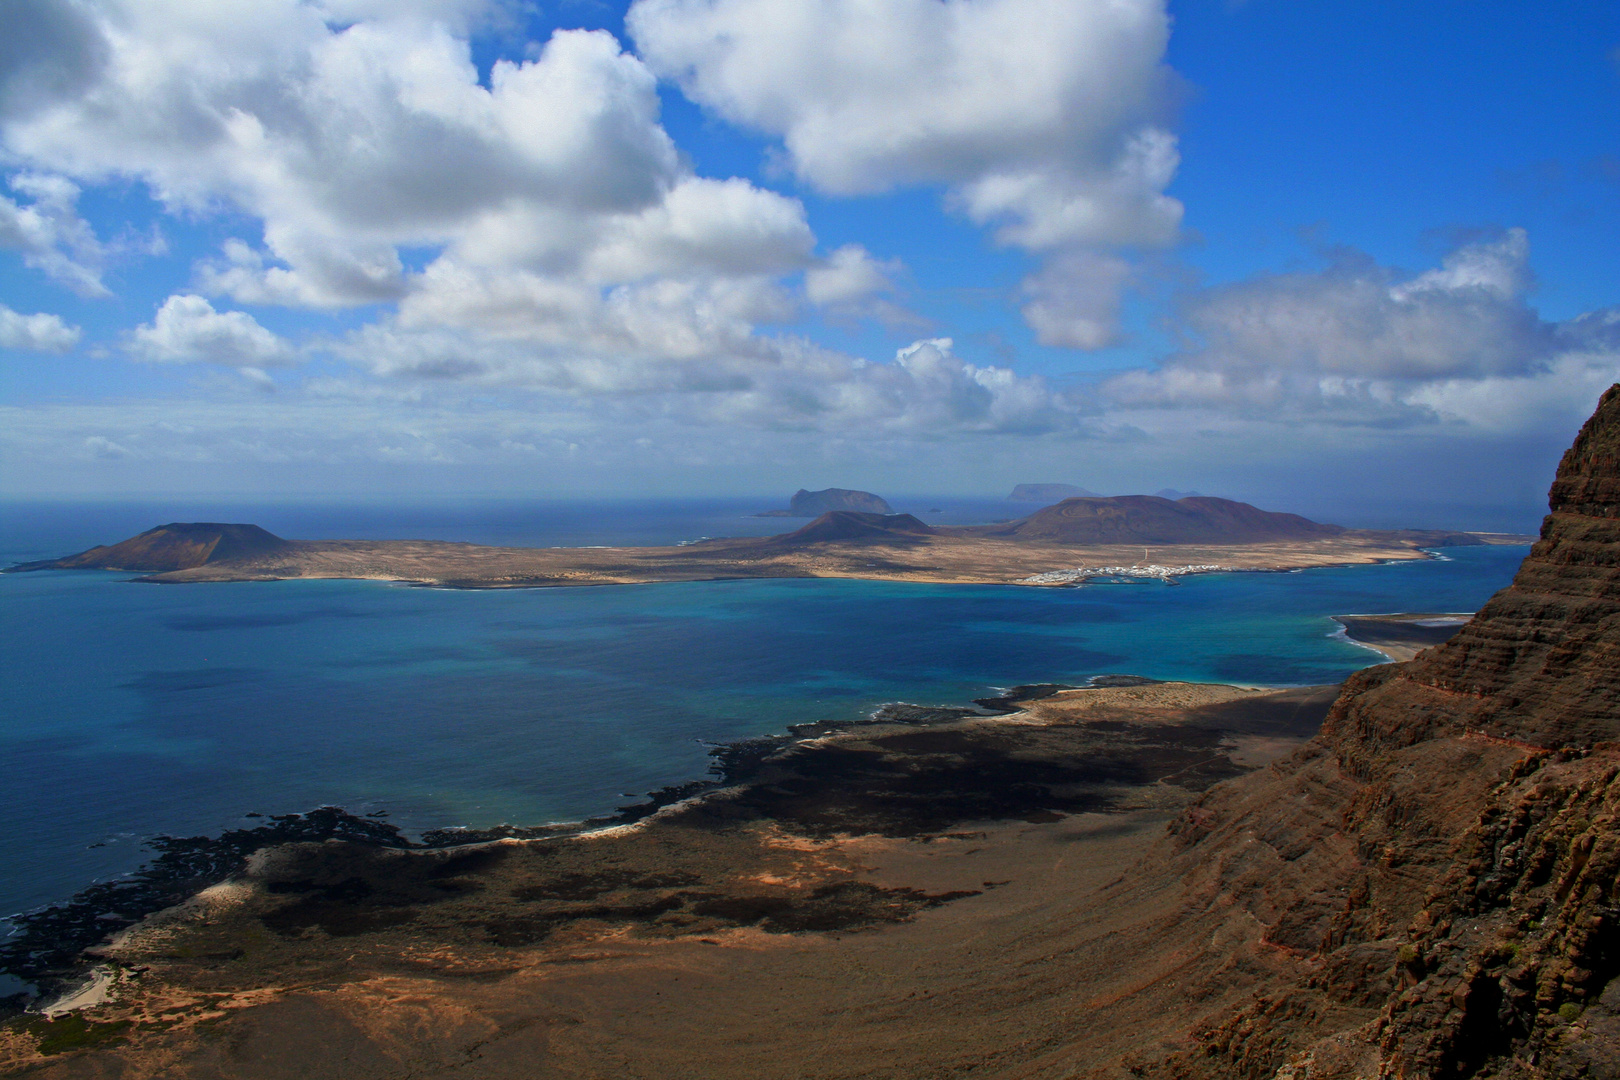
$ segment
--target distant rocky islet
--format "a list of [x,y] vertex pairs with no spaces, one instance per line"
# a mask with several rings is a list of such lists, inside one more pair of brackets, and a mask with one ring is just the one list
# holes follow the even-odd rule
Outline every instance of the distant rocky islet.
[[791,517],[814,518],[828,512],[847,511],[870,514],[892,515],[895,511],[884,498],[869,492],[851,489],[829,488],[817,491],[799,489],[792,497],[788,508],[759,512],[755,517]]

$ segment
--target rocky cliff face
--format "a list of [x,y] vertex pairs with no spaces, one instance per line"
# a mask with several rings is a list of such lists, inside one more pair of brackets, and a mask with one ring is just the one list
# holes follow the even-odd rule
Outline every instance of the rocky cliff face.
[[1560,466],[1541,537],[1516,577],[1460,634],[1409,663],[1372,669],[1349,681],[1316,742],[1287,763],[1215,791],[1177,824],[1171,843],[1190,880],[1209,879],[1207,891],[1264,923],[1273,968],[1249,1007],[1216,1019],[1198,1032],[1198,1049],[1138,1065],[1140,1072],[1174,1076],[1381,1077],[1620,1077],[1620,688],[1620,385],[1610,389]]

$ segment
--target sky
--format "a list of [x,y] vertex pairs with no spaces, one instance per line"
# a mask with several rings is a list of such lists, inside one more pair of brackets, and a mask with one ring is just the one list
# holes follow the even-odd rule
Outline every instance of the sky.
[[12,499],[216,496],[357,499],[723,495],[841,486],[892,494],[997,495],[1022,482],[1068,482],[1107,493],[1194,489],[1357,524],[1526,529],[1537,521],[1557,458],[1620,368],[1620,14],[1616,4],[1247,0],[246,0],[8,0],[0,11],[0,493]]

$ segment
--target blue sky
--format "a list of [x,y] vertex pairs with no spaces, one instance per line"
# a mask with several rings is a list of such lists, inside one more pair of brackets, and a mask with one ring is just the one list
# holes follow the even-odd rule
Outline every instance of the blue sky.
[[1066,481],[1105,491],[1193,488],[1338,518],[1489,527],[1532,521],[1558,455],[1620,364],[1620,14],[1612,4],[1316,3],[1126,0],[641,0],[531,4],[454,0],[19,0],[0,14],[0,242],[0,493],[16,497],[166,495],[394,496],[762,493],[839,484],[892,492],[994,494],[1017,482]]

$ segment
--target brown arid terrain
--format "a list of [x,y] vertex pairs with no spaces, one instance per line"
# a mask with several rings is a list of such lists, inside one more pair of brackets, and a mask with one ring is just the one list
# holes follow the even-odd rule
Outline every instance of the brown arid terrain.
[[998,716],[937,709],[893,709],[871,725],[731,748],[721,756],[721,789],[670,793],[656,813],[579,836],[512,836],[436,850],[339,838],[268,847],[190,901],[148,917],[99,950],[103,973],[80,1011],[12,1018],[0,1038],[6,1070],[39,1077],[676,1078],[1172,1077],[1597,1079],[1620,1074],[1620,385],[1610,390],[1560,466],[1543,532],[1516,578],[1449,641],[1331,688],[1278,691],[1172,684],[1026,688],[985,702]]
[[1116,889],[1143,851],[1199,793],[1296,749],[1319,725],[1335,690],[1256,691],[1226,686],[1151,683],[1079,690],[1020,688],[1013,701],[985,700],[1008,716],[967,715],[974,710],[897,708],[856,729],[731,748],[721,789],[631,823],[570,837],[509,838],[426,851],[336,839],[260,850],[237,875],[123,933],[97,956],[107,962],[82,1000],[106,999],[80,1011],[14,1019],[0,1034],[0,1060],[9,1071],[46,1077],[405,1076],[658,1077],[925,1076],[1015,1062],[1072,1036],[1073,1007],[1053,1008],[1077,958],[1088,955],[1094,984],[1129,1015],[1141,958],[1110,956],[1120,929],[1175,916],[1175,889],[1138,911],[1091,911],[1098,890]]
[[433,541],[284,540],[254,525],[177,523],[161,526],[131,539],[63,558],[27,564],[12,569],[114,569],[144,573],[143,581],[159,583],[335,578],[377,579],[458,588],[544,587],[747,578],[819,577],[942,583],[1070,584],[1081,570],[1140,571],[1159,578],[1216,570],[1282,570],[1424,558],[1424,548],[1465,544],[1528,542],[1526,537],[1438,531],[1375,532],[1340,528],[1221,499],[1191,498],[1177,502],[1150,496],[1069,499],[1011,523],[955,528],[932,527],[910,515],[830,511],[792,532],[772,537],[719,539],[668,547],[608,548],[506,548]]

